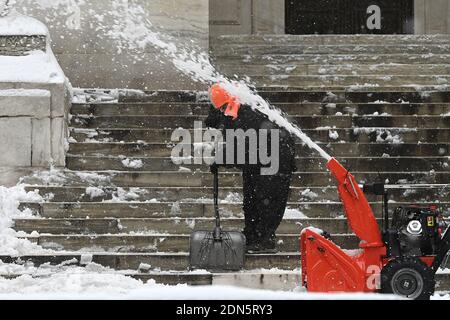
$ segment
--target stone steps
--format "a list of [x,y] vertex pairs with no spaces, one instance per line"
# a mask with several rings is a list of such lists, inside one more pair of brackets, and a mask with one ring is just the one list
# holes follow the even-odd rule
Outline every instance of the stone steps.
[[[439,90],[424,87],[422,91],[418,91],[415,85],[387,88],[382,86],[369,88],[365,90],[350,90],[347,88],[342,88],[335,90],[331,87],[323,87],[319,88],[312,86],[308,86],[300,88],[294,86],[281,89],[274,87],[272,88],[268,87],[258,91],[259,95],[272,103],[294,103],[317,102],[327,102],[340,103],[338,102],[368,103],[378,101],[384,101],[388,103],[397,103],[403,100],[412,103],[435,103],[450,102],[450,91]],[[121,91],[118,99],[119,103],[164,103],[168,104],[173,103],[204,103],[208,101],[208,97],[207,92],[179,91]]]
[[334,45],[341,44],[372,45],[376,44],[381,45],[392,44],[390,45],[431,44],[450,44],[450,35],[437,34],[435,35],[223,35],[212,39],[214,45],[225,45],[248,44],[254,45],[261,44],[293,44],[293,43],[313,45]]
[[[18,231],[29,233],[36,231],[41,234],[70,235],[68,234],[114,234],[129,233],[138,234],[142,233],[164,237],[164,235],[187,235],[196,230],[212,230],[215,220],[212,218],[179,218],[174,217],[170,218],[122,218],[118,219],[108,218],[103,218],[99,219],[95,218],[83,219],[67,218],[59,219],[55,218],[49,219],[16,219],[14,228]],[[309,221],[300,219],[285,219],[281,224],[278,230],[278,234],[294,234],[298,235],[305,226],[310,226]],[[235,230],[242,229],[243,225],[243,219],[223,218],[222,222],[224,230]],[[335,227],[338,232],[346,232],[342,229]]]
[[[310,137],[314,141],[321,141],[325,143],[337,141],[330,137],[330,130],[336,132],[341,140],[357,143],[364,143],[377,142],[377,137],[384,132],[400,136],[404,143],[414,143],[426,141],[429,143],[445,143],[450,141],[450,129],[444,128],[416,128],[390,127],[370,128],[366,129],[362,128],[333,128],[328,128],[304,129],[301,130]],[[153,144],[158,143],[170,143],[173,130],[169,129],[141,129],[137,128],[131,129],[116,129],[112,128],[88,129],[71,128],[71,137],[78,142],[114,142],[137,143],[137,142]],[[193,136],[193,129],[191,133]]]
[[448,85],[450,77],[447,75],[393,75],[389,74],[383,75],[308,75],[304,76],[300,75],[289,75],[284,74],[274,75],[262,75],[260,74],[251,76],[252,81],[259,84],[263,87],[268,86],[328,86],[357,88],[361,86],[367,87],[376,86],[404,86],[413,84],[417,86]]
[[[450,159],[448,156],[442,157],[395,157],[383,158],[378,155],[374,157],[341,158],[337,159],[346,167],[356,171],[362,171],[379,170],[397,172],[399,167],[406,171],[450,171]],[[76,155],[69,154],[66,159],[66,165],[69,170],[103,170],[128,171],[129,167],[123,163],[124,157],[102,156],[86,156],[84,151]],[[171,157],[126,157],[131,161],[139,161],[140,167],[135,169],[135,171],[179,171],[181,166],[174,163]],[[321,158],[313,158],[299,157],[296,162],[298,167],[305,171],[314,172],[323,172],[326,168],[326,161]],[[182,166],[189,169],[207,171],[209,168],[205,165],[188,164]],[[94,149],[93,153],[99,152]]]
[[[90,195],[85,187],[66,186],[62,187],[40,186],[29,186],[24,188],[28,191],[38,190],[41,195],[49,202],[43,205],[27,204],[27,206],[34,207],[34,211],[49,215],[48,211],[40,208],[45,206],[47,210],[53,210],[55,217],[74,217],[77,211],[72,211],[71,207],[59,203],[62,202],[70,202],[74,203],[79,202],[85,205],[94,202],[103,202],[112,200],[118,197],[119,193],[125,193],[134,192],[134,201],[138,201],[143,202],[158,199],[164,202],[189,201],[189,199],[201,199],[205,202],[212,201],[212,187],[192,187],[188,188],[178,187],[143,187],[138,189],[130,188],[118,188],[110,186],[96,188],[102,193]],[[436,187],[429,188],[421,188],[410,190],[390,190],[390,199],[396,202],[409,201],[409,202],[422,201],[432,202],[436,200],[444,201],[449,201],[450,188]],[[324,201],[339,202],[336,186],[329,187],[291,187],[289,202],[311,202]],[[219,191],[219,198],[220,202],[231,199],[237,201],[242,200],[242,188],[236,187],[221,187]],[[367,195],[368,200],[373,202],[380,200],[377,196]],[[80,210],[80,218],[83,214],[86,216],[85,210]],[[105,212],[111,212],[110,209],[105,209]]]
[[[189,285],[233,285],[256,289],[277,290],[292,290],[297,288],[301,283],[301,274],[299,270],[249,270],[249,271],[218,273],[211,273],[185,272],[181,271],[175,272],[153,271],[147,272],[143,271],[139,272],[120,272],[124,275],[145,282],[151,280],[159,284],[172,285],[176,285],[181,283]],[[448,273],[438,273],[436,276],[437,283],[436,287],[440,294],[445,294],[450,288],[449,282],[450,276]],[[13,273],[5,274],[0,274],[1,278],[12,279],[25,275],[35,278],[45,278],[50,276],[51,272],[45,273],[41,272],[36,274],[17,274]]]
[[[332,102],[336,103],[341,102],[366,103],[380,100],[393,103],[403,100],[411,103],[440,102],[450,102],[450,95],[449,91],[431,89],[423,91],[417,91],[414,86],[386,88],[382,87],[364,91],[352,91],[347,89],[331,90],[333,88],[315,88],[311,86],[300,89],[293,87],[287,88],[283,90],[267,88],[263,90],[258,90],[258,94],[265,99],[273,103],[296,103],[308,101],[309,102]],[[164,103],[168,104],[173,103],[204,103],[208,101],[208,97],[207,92],[179,91],[168,90],[166,91],[121,91],[118,98],[118,103]]]
[[[51,224],[53,219],[61,219],[61,223],[66,219],[93,220],[84,222],[90,223],[98,222],[101,226],[112,221],[101,220],[108,219],[114,220],[127,218],[138,219],[173,219],[178,218],[182,219],[211,218],[214,213],[212,202],[210,198],[182,199],[175,201],[158,202],[154,201],[145,202],[133,201],[87,202],[36,203],[23,203],[21,208],[28,208],[33,212],[49,220],[30,219],[29,227],[33,228],[35,223]],[[335,218],[343,215],[342,203],[322,200],[311,201],[289,202],[287,207],[294,210],[293,214],[295,218],[299,215],[304,215],[310,218]],[[231,203],[221,203],[220,210],[223,217],[243,217],[242,203],[238,201]],[[374,200],[371,203],[373,211],[377,214],[381,212],[382,206],[381,202]],[[425,206],[436,205],[436,199],[419,201],[416,203]],[[438,204],[445,207],[450,201],[447,194]],[[397,201],[390,206],[408,206],[411,202]],[[149,224],[158,220],[148,220]],[[117,228],[113,221],[112,227]],[[287,213],[286,219],[290,218]]]
[[[392,157],[407,157],[411,155],[418,157],[424,156],[429,157],[445,157],[449,155],[449,143],[399,143],[387,143],[383,143],[341,143],[337,142],[329,143],[317,143],[335,157],[381,157],[386,154]],[[69,155],[112,156],[117,156],[126,155],[129,157],[171,157],[173,145],[159,144],[125,143],[91,142],[86,143],[72,143],[69,150]],[[310,157],[316,155],[313,150],[300,144],[296,144],[297,157]]]
[[253,54],[255,55],[276,54],[319,54],[323,55],[330,54],[392,54],[448,54],[450,48],[450,44],[402,44],[385,44],[381,45],[377,44],[357,44],[315,45],[286,43],[266,44],[257,44],[251,45],[238,43],[231,46],[222,46],[214,52],[216,57],[222,57]]
[[[123,187],[210,187],[212,184],[212,178],[210,173],[202,172],[178,172],[168,171],[164,172],[106,171],[82,171],[65,178],[58,178],[54,181],[41,178],[34,176],[22,180],[23,184],[36,185],[59,185],[62,183],[69,184],[73,186],[111,186],[111,185]],[[411,183],[444,184],[448,183],[450,176],[449,172],[435,172],[431,171],[423,172],[372,172],[352,172],[358,182],[369,181],[377,181],[381,177],[391,183]],[[335,181],[328,172],[294,172],[292,186],[315,187],[320,187],[335,186]],[[226,172],[219,173],[222,187],[241,186],[242,182],[240,173]]]
[[[150,265],[152,270],[158,270],[167,271],[169,270],[186,272],[188,269],[188,253],[105,253],[88,255],[92,258],[91,262],[99,264],[103,266],[118,270],[138,270],[142,264]],[[297,252],[289,253],[266,254],[254,255],[247,255],[245,266],[246,270],[270,268],[276,267],[282,270],[293,270],[300,267],[300,254]],[[17,257],[5,256],[0,256],[0,261],[7,263],[19,263],[27,261],[37,266],[45,264],[57,265],[69,260],[76,259],[81,260],[82,254],[77,253],[73,254],[60,253],[58,254],[43,254]]]
[[[248,288],[272,290],[292,290],[299,286],[301,282],[301,274],[299,270],[252,270],[237,272],[218,273],[202,272],[194,272],[180,271],[176,272],[154,271],[149,271],[141,270],[140,272],[128,271],[122,271],[121,274],[145,282],[151,280],[158,284],[173,285],[183,284],[192,285],[233,285],[244,286]],[[18,274],[14,273],[4,274],[0,274],[2,278],[13,279],[23,275],[31,276],[33,278],[48,278],[52,273],[51,271],[47,272],[39,271],[39,273],[32,273]]]
[[418,65],[410,64],[351,64],[331,65],[315,64],[311,65],[299,64],[271,64],[266,63],[262,64],[239,65],[233,64],[220,66],[220,71],[227,74],[236,74],[242,76],[246,75],[252,78],[259,75],[288,75],[295,76],[316,75],[329,76],[333,75],[342,76],[342,75],[365,76],[389,75],[394,76],[419,75],[430,75],[434,76],[441,75],[450,75],[450,64],[422,64]]
[[221,65],[303,65],[307,66],[312,65],[345,65],[349,64],[360,65],[399,64],[416,65],[414,66],[440,64],[447,64],[450,58],[450,54],[375,54],[335,54],[334,53],[325,55],[311,54],[277,54],[255,55],[251,54],[247,55],[225,56],[219,56],[214,58],[215,63]]
[[[179,91],[119,91],[118,102],[73,104],[71,111],[70,143],[66,170],[37,174],[23,180],[27,190],[37,190],[47,200],[43,203],[21,203],[21,209],[28,208],[36,218],[16,219],[14,227],[22,237],[48,248],[57,249],[59,253],[20,257],[22,261],[54,265],[75,258],[78,265],[92,254],[92,261],[142,280],[154,279],[159,283],[231,284],[268,288],[291,288],[299,283],[300,273],[299,235],[302,227],[313,226],[332,232],[334,241],[344,248],[357,248],[359,240],[351,233],[336,191],[335,182],[325,168],[325,162],[309,149],[298,143],[298,171],[294,175],[286,216],[277,232],[280,252],[276,254],[247,255],[246,270],[239,273],[191,273],[187,271],[189,234],[194,230],[211,229],[213,225],[212,177],[206,165],[173,165],[171,159],[171,135],[174,128],[192,129],[195,120],[203,121],[210,107],[207,92]],[[450,78],[450,36],[271,36],[237,37],[221,37],[214,45],[216,55],[213,61],[225,72],[251,75],[262,97],[285,112],[313,139],[348,167],[360,183],[389,179],[389,183],[426,183],[447,184],[450,179],[449,162],[450,115],[450,92],[447,85]],[[225,229],[240,230],[243,226],[241,174],[233,169],[222,169],[220,175],[220,206]],[[450,202],[450,188],[435,188],[392,191],[390,208],[416,203],[424,206],[439,205],[447,208]],[[450,275],[438,274],[438,290],[450,290]],[[367,196],[376,216],[380,218],[382,206],[378,197]],[[122,163],[124,159],[143,161],[141,168],[128,168]],[[19,258],[0,257],[1,261],[14,262]]]
[[[44,248],[49,249],[97,253],[107,252],[112,253],[129,252],[134,253],[165,252],[175,253],[182,252],[189,252],[189,233],[185,234],[137,235],[62,235],[41,235],[38,237],[28,237],[29,240],[40,245]],[[299,252],[299,235],[298,234],[281,234],[277,235],[279,252]],[[357,248],[359,241],[354,235],[333,235],[333,241],[340,246],[348,248]],[[212,229],[210,225],[206,230]]]
[[[360,116],[324,116],[319,115],[315,116],[293,116],[288,118],[305,129],[314,129],[318,127],[332,126],[338,128],[365,127],[394,127],[415,128],[419,127],[424,128],[446,128],[450,127],[450,115],[442,116],[390,116],[382,115]],[[175,129],[179,128],[190,129],[194,127],[194,121],[202,121],[205,117],[193,116],[185,116],[181,117],[173,116],[154,116],[150,117],[144,116],[131,116],[101,116],[95,117],[73,116],[71,124],[75,128],[84,128],[88,129],[99,128],[153,128],[166,129],[170,128]]]
[[[163,270],[171,270],[179,272],[171,272],[172,275],[181,274],[185,274],[188,268],[188,253],[169,253],[165,254],[151,253],[144,254],[140,253],[97,253],[89,257],[95,263],[118,270],[138,270],[142,264],[149,265],[152,271],[164,274],[168,274]],[[245,266],[246,270],[265,269],[269,269],[268,266],[276,266],[280,270],[294,270],[300,268],[300,255],[297,251],[290,253],[267,254],[255,255],[247,255]],[[0,261],[7,263],[20,263],[24,261],[32,262],[35,266],[48,265],[58,265],[67,261],[76,259],[78,262],[72,265],[79,265],[83,255],[78,253],[72,254],[60,253],[62,254],[46,254],[20,257],[0,256]],[[447,288],[449,282],[447,274],[438,274],[437,278],[442,281],[440,288]],[[264,274],[264,270],[259,270],[255,272],[260,275]],[[153,273],[148,273],[149,279]],[[293,271],[299,273],[301,271]],[[145,276],[145,272],[141,275]]]
[[[450,103],[409,103],[405,101],[401,103],[387,103],[380,100],[375,103],[357,103],[347,102],[341,103],[319,102],[285,103],[277,103],[276,107],[291,116],[324,115],[334,115],[338,112],[351,115],[373,115],[376,111],[380,114],[385,113],[392,115],[442,115],[450,112]],[[166,104],[162,103],[119,103],[117,104],[77,104],[72,106],[71,113],[73,115],[84,117],[93,116],[124,116],[128,115],[143,116],[156,116],[161,115],[182,116],[206,116],[210,109],[210,105],[202,103],[189,104],[173,103]]]

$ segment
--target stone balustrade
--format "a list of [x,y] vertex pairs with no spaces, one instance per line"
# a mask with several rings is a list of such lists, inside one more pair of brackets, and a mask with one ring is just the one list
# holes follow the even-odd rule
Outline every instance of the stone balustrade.
[[[68,130],[68,117],[70,105],[70,86],[50,47],[50,39],[48,35],[43,35],[47,29],[42,23],[32,18],[17,16],[17,25],[12,17],[0,18],[0,25],[3,19],[11,19],[0,28],[0,178],[0,185],[8,185],[15,184],[20,176],[36,168],[48,168],[52,166],[61,167],[65,166],[65,159]],[[36,35],[29,31],[36,29]]]
[[20,56],[25,55],[31,51],[40,50],[46,52],[46,36],[38,35],[26,36],[28,35],[0,35],[0,55],[9,56]]

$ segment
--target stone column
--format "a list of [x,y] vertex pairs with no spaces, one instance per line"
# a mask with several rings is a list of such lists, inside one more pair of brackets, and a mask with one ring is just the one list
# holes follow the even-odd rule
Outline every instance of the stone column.
[[450,34],[450,0],[415,0],[414,4],[415,6],[415,34]]
[[253,0],[253,27],[252,34],[285,34],[285,0]]
[[[172,40],[179,48],[185,46],[189,49],[195,46],[206,53],[209,48],[209,27],[208,0],[125,0],[51,1],[21,0],[20,12],[33,16],[43,21],[47,21],[52,41],[52,48],[65,73],[69,78],[74,87],[90,88],[162,90],[197,89],[206,89],[188,77],[182,74],[174,67],[171,61],[162,54],[161,50],[149,45],[144,48],[139,47],[135,42],[119,41],[109,34],[124,32],[123,28],[127,25],[126,21],[135,21],[142,19],[133,30],[125,30],[128,35],[140,34],[145,27],[154,32],[158,32],[163,36],[173,36]],[[136,8],[142,11],[138,14]]]

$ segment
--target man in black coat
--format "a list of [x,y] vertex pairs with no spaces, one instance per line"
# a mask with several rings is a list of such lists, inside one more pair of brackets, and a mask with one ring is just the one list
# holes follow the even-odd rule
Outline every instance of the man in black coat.
[[[240,129],[246,132],[253,129],[258,133],[263,130],[267,130],[267,143],[261,142],[261,135],[258,135],[257,146],[252,146],[247,138],[245,146],[245,163],[224,163],[241,169],[243,173],[243,207],[245,218],[245,226],[243,232],[247,239],[247,252],[252,253],[276,253],[276,231],[283,218],[289,196],[290,185],[292,178],[292,173],[296,170],[295,161],[295,141],[287,130],[278,126],[269,120],[266,115],[254,110],[249,105],[241,105],[236,97],[231,96],[228,92],[219,85],[214,85],[210,91],[210,97],[213,105],[205,122],[207,127],[218,129],[223,131]],[[267,164],[263,164],[259,156],[259,149],[264,145],[271,147],[272,142],[278,143],[278,154],[270,154],[272,158],[277,157],[278,167],[276,172],[269,174],[263,174],[262,168],[267,168]],[[256,164],[250,161],[250,154],[256,150],[258,154]],[[272,130],[277,130],[278,134],[274,135]],[[229,146],[230,141],[226,141],[225,146]],[[270,140],[277,139],[277,141]]]

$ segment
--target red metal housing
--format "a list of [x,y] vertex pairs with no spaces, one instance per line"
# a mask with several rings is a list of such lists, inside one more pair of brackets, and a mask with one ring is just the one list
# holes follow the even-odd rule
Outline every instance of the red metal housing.
[[384,264],[383,259],[386,255],[386,249],[381,237],[380,230],[372,210],[363,192],[354,178],[336,159],[332,158],[327,166],[338,182],[338,190],[350,227],[361,240],[360,250],[353,252],[345,251],[313,229],[305,229],[302,233],[300,241],[302,262],[302,281],[309,291],[314,292],[376,292],[379,288],[378,281],[380,272]]

